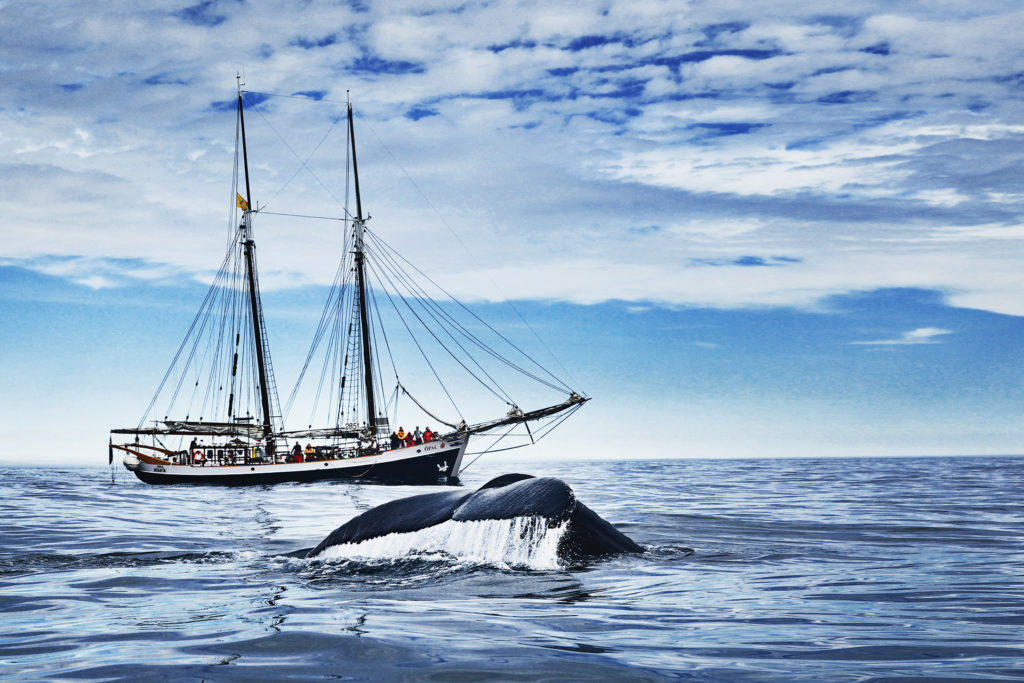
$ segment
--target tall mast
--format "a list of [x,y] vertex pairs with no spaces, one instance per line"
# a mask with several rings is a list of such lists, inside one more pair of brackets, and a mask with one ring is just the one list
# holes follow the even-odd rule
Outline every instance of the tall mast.
[[348,115],[349,135],[351,143],[353,174],[356,200],[355,237],[355,260],[359,301],[362,359],[364,371],[364,382],[366,397],[368,425],[374,438],[377,436],[377,420],[375,406],[375,395],[372,368],[372,355],[371,351],[364,266],[364,250],[363,246],[364,226],[364,219],[362,214],[355,145],[352,104],[348,102]]
[[273,456],[275,448],[265,358],[264,338],[260,313],[259,296],[256,282],[254,258],[254,243],[251,230],[251,213],[252,207],[245,135],[242,94],[239,87],[238,102],[238,111],[241,134],[246,195],[246,207],[243,212],[243,242],[246,271],[250,297],[250,305],[258,371],[264,437],[268,456]]

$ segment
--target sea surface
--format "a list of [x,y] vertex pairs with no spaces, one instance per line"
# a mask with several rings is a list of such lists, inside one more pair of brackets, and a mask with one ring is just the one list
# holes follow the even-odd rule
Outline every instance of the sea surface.
[[388,500],[442,488],[320,483],[237,488],[144,485],[122,469],[0,467],[0,680],[61,680],[629,680],[778,681],[1024,680],[1024,457],[516,462],[495,456],[475,464],[464,474],[464,487],[475,488],[495,475],[515,470],[563,478],[580,500],[646,548],[644,555],[612,557],[575,566],[561,566],[550,542],[497,523],[482,532],[398,538],[311,561],[302,555],[352,515]]

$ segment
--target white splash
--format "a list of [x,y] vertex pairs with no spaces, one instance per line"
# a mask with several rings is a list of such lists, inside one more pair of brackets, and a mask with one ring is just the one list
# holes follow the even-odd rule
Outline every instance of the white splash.
[[538,517],[518,517],[514,519],[458,522],[450,520],[435,526],[409,533],[396,533],[351,544],[345,544],[329,547],[319,555],[318,559],[333,560],[383,561],[410,558],[433,560],[455,559],[462,562],[491,565],[501,568],[515,567],[542,570],[560,569],[561,565],[557,553],[558,545],[567,527],[565,523],[553,528],[548,528],[545,519]]

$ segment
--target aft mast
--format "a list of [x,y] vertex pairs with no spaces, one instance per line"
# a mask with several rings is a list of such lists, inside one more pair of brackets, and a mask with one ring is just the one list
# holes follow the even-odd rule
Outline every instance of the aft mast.
[[272,415],[267,376],[262,318],[260,311],[259,293],[257,289],[254,261],[254,242],[251,229],[251,219],[252,205],[246,145],[241,84],[239,84],[238,101],[238,111],[241,135],[246,195],[243,210],[243,242],[246,274],[249,291],[253,334],[258,373],[264,437],[268,456],[273,457],[275,448],[272,420]]
[[372,351],[370,343],[370,332],[367,301],[363,243],[365,226],[362,212],[354,136],[353,113],[351,102],[348,102],[348,121],[352,158],[353,177],[356,201],[356,216],[354,220],[354,256],[356,272],[360,321],[362,361],[364,373],[364,386],[366,398],[368,426],[371,438],[377,439],[377,417],[375,405],[375,391],[372,367]]

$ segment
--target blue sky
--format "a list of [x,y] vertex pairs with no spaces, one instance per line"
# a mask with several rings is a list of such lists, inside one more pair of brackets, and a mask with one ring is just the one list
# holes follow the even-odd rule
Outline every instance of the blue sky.
[[[256,3],[216,1],[184,3],[18,3],[4,7],[0,51],[0,314],[0,412],[9,444],[48,443],[54,462],[102,462],[107,428],[136,422],[172,356],[222,252],[231,188],[235,72],[255,91],[297,97],[260,97],[249,124],[255,200],[282,212],[334,212],[343,179],[343,135],[318,148],[307,171],[296,172],[338,115],[349,90],[357,108],[364,199],[375,230],[404,253],[440,267],[430,275],[499,322],[515,323],[503,301],[511,298],[593,401],[536,453],[549,456],[619,455],[626,438],[630,455],[708,457],[1022,452],[1024,375],[1021,369],[1024,140],[1023,10],[1013,2],[933,3],[850,2],[827,12],[803,2],[724,2]],[[334,268],[337,239],[316,224],[261,220],[256,230],[278,381],[286,395],[301,363]]]

